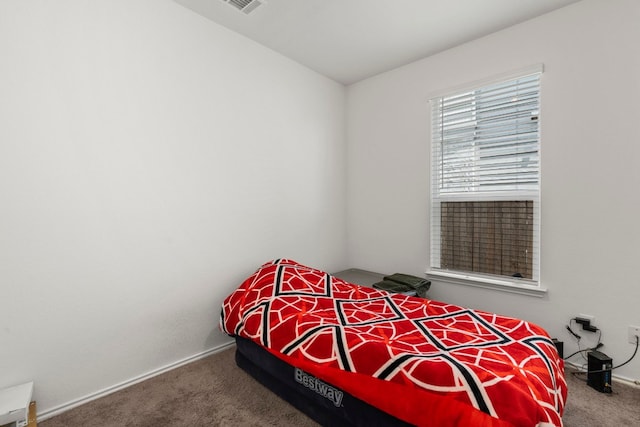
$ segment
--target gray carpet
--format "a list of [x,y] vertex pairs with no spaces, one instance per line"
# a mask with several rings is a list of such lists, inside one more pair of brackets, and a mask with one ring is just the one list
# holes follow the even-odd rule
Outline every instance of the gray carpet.
[[[234,364],[234,347],[81,406],[37,424],[41,427],[85,427],[138,426],[142,427],[175,426],[317,426],[317,424],[262,386]],[[566,427],[640,426],[640,389],[614,383],[612,394],[602,394],[587,386],[581,375],[577,377],[568,372],[569,396],[563,421]]]

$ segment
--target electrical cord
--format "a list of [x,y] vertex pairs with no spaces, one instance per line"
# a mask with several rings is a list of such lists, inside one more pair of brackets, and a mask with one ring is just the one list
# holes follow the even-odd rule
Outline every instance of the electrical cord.
[[596,350],[600,348],[605,344],[598,342],[596,346],[595,347],[583,349],[576,351],[568,356],[567,356],[562,359],[567,360],[572,357],[579,353]]
[[576,333],[571,329],[570,325],[567,325],[566,328],[571,335],[572,335],[579,341],[581,340],[581,336]]
[[566,326],[567,331],[576,338],[579,350],[566,357],[562,359],[567,360],[577,354],[581,354],[582,357],[586,360],[583,353],[589,351],[596,350],[603,346],[601,342],[602,332],[600,329],[597,329],[598,335],[597,342],[594,347],[584,349],[580,349],[580,342],[582,338],[579,334],[575,333],[572,328],[572,322],[576,322],[576,318],[570,319],[570,324]]
[[[575,317],[570,319],[570,323],[566,327],[569,332],[577,339],[580,340],[581,336],[574,332],[572,328],[573,324],[573,322],[578,323],[578,319],[579,318]],[[583,329],[593,332],[600,331],[600,329],[595,327],[592,325],[588,326],[591,328],[587,329],[586,329],[584,324],[580,323],[582,325]]]

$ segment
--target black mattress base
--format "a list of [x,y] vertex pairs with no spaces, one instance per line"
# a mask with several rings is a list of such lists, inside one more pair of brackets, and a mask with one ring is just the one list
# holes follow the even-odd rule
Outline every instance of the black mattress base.
[[252,341],[236,336],[236,343],[237,347],[235,357],[237,365],[266,387],[323,426],[364,426],[368,427],[397,426],[405,427],[410,425],[327,383],[318,379],[307,373],[286,363]]

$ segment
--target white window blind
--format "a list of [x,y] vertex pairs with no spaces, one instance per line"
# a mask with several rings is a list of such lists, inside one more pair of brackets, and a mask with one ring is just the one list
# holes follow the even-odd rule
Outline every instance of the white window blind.
[[522,278],[537,282],[539,278],[539,219],[540,145],[539,134],[540,84],[541,70],[528,73],[473,88],[453,92],[432,99],[432,114],[431,267],[437,269]]

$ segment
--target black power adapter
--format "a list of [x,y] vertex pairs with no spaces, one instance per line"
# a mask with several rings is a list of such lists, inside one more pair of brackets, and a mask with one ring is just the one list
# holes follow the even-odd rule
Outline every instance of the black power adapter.
[[583,318],[579,317],[577,317],[574,319],[578,324],[582,325],[582,329],[588,331],[593,332],[597,332],[598,330],[599,329],[592,325],[591,326],[590,319]]

